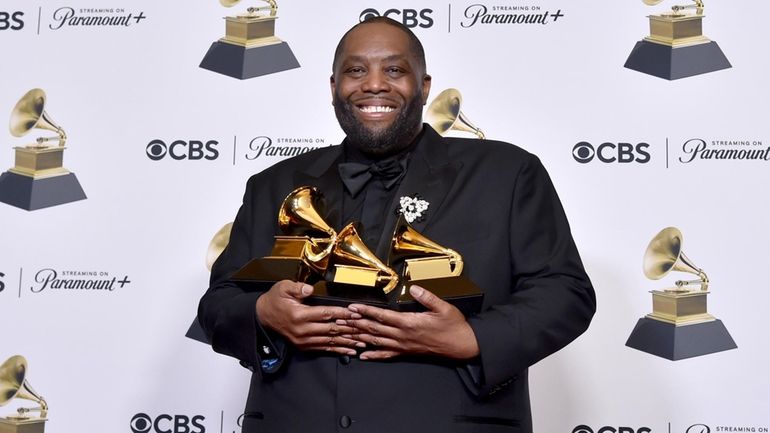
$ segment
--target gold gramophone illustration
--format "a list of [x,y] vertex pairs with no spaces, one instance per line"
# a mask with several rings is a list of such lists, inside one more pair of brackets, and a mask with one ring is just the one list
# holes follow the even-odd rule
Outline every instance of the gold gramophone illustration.
[[218,230],[212,238],[207,248],[205,261],[206,269],[210,271],[214,263],[228,245],[233,223],[232,222],[228,222]]
[[[225,36],[212,44],[199,66],[206,69],[236,78],[245,79],[296,68],[300,66],[290,48],[286,42],[275,36],[275,23],[278,17],[277,12],[278,8],[275,0],[263,0],[268,6],[252,7],[247,8],[246,12],[238,15],[225,17],[226,23]],[[226,7],[236,6],[241,0],[220,0],[220,4]]]
[[697,275],[698,279],[686,281],[681,280],[675,281],[675,287],[651,291],[653,298],[653,312],[640,319],[625,345],[636,349],[672,360],[688,358],[731,349],[737,347],[722,322],[707,312],[707,297],[709,293],[709,280],[705,272],[694,264],[682,251],[683,237],[679,229],[670,226],[657,234],[649,244],[645,253],[643,263],[644,274],[650,279],[657,280],[667,276],[671,271],[685,272]]
[[[15,399],[21,399],[33,401],[40,406],[33,408],[18,408],[16,414],[3,417],[0,417],[0,433],[43,433],[45,423],[47,419],[48,406],[44,398],[34,391],[27,378],[27,362],[23,356],[15,355],[6,360],[0,367],[0,407]],[[31,412],[38,412],[38,416],[32,416]]]
[[[694,4],[672,6],[671,12],[647,16],[649,19],[650,35],[637,43],[624,65],[627,68],[669,80],[673,80],[729,68],[732,67],[717,43],[703,35],[702,24],[705,6],[703,0],[693,0]],[[646,5],[655,6],[664,0],[642,0]],[[694,9],[694,13],[687,12]]]
[[428,124],[440,134],[444,135],[451,130],[455,130],[473,133],[480,139],[485,139],[485,135],[482,130],[472,124],[467,118],[461,110],[462,100],[461,93],[456,89],[450,88],[441,92],[428,106],[425,117]]
[[57,136],[49,137],[38,137],[34,144],[14,147],[15,153],[15,165],[0,176],[0,201],[27,210],[34,210],[84,199],[86,196],[74,173],[63,167],[63,157],[67,136],[63,129],[55,123],[44,109],[46,105],[46,95],[44,91],[36,88],[29,91],[19,100],[12,111],[10,121],[10,131],[13,136],[22,137],[34,129],[42,129],[55,132]]

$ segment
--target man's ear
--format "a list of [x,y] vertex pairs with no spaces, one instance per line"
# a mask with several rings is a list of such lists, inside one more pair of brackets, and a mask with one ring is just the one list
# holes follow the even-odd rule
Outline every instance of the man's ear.
[[335,84],[336,84],[334,75],[333,73],[330,77],[330,88],[332,96],[332,104],[334,103],[335,95]]
[[431,75],[425,74],[423,78],[422,100],[424,106],[427,102],[430,90],[432,77],[430,76]]

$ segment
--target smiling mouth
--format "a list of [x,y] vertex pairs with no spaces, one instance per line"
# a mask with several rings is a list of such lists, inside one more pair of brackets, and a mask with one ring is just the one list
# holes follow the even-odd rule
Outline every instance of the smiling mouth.
[[395,111],[395,108],[388,106],[380,106],[366,105],[364,106],[358,106],[359,110],[365,113],[387,113]]

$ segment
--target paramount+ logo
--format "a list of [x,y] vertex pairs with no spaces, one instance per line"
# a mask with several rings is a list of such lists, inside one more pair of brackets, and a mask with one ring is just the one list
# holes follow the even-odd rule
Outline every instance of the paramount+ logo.
[[148,158],[154,161],[159,161],[163,159],[168,158],[179,161],[182,160],[216,160],[219,156],[219,151],[217,147],[220,143],[216,140],[174,140],[169,142],[159,139],[154,139],[146,145],[146,153]]
[[641,427],[637,428],[627,427],[616,427],[606,426],[602,427],[597,430],[593,430],[591,427],[584,425],[578,425],[573,429],[572,433],[650,433],[652,430],[648,427]]
[[413,28],[417,27],[424,28],[430,28],[435,24],[432,15],[434,11],[428,8],[419,10],[415,9],[388,9],[381,13],[376,9],[372,8],[368,8],[360,13],[359,20],[361,22],[371,18],[383,16],[400,22],[408,28]]
[[618,143],[606,142],[596,146],[586,141],[581,141],[574,146],[572,150],[573,157],[578,163],[585,164],[597,159],[600,163],[636,163],[645,164],[649,162],[651,158],[649,151],[650,145],[647,143],[641,142],[634,145],[630,143],[622,142]]
[[202,422],[205,421],[205,417],[201,415],[197,415],[193,416],[161,414],[154,418],[145,413],[138,413],[131,419],[130,428],[133,433],[205,433],[206,429]]

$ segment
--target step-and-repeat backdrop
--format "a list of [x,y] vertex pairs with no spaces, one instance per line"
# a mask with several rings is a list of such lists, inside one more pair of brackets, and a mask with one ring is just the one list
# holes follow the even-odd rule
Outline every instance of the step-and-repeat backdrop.
[[[767,3],[710,1],[701,12],[686,0],[665,2],[533,0],[280,2],[273,32],[285,45],[244,49],[236,28],[225,43],[225,18],[268,3],[253,1],[227,8],[216,2],[5,0],[0,7],[0,118],[10,119],[10,128],[0,127],[0,363],[0,374],[0,414],[10,426],[17,408],[37,406],[30,399],[10,398],[14,391],[43,396],[48,406],[46,432],[176,433],[237,432],[251,372],[185,335],[207,284],[206,251],[212,236],[236,214],[248,176],[294,154],[339,143],[343,136],[334,117],[328,83],[334,47],[346,28],[370,15],[387,15],[411,27],[425,45],[435,95],[449,87],[461,91],[463,113],[490,138],[517,144],[538,155],[552,174],[598,297],[598,311],[589,330],[571,345],[531,368],[535,431],[546,433],[666,433],[767,432],[770,427],[770,348],[765,314],[770,305],[768,278],[770,151]],[[699,280],[698,268],[709,276],[708,293],[659,293],[678,280]],[[226,75],[241,55],[247,58],[246,73],[273,72],[243,80]],[[639,320],[656,311],[652,328],[634,331]],[[647,258],[656,261],[645,276],[642,258],[655,237]],[[693,6],[671,16],[674,5]],[[626,346],[633,331],[641,342]],[[205,56],[213,66],[199,67]]]

